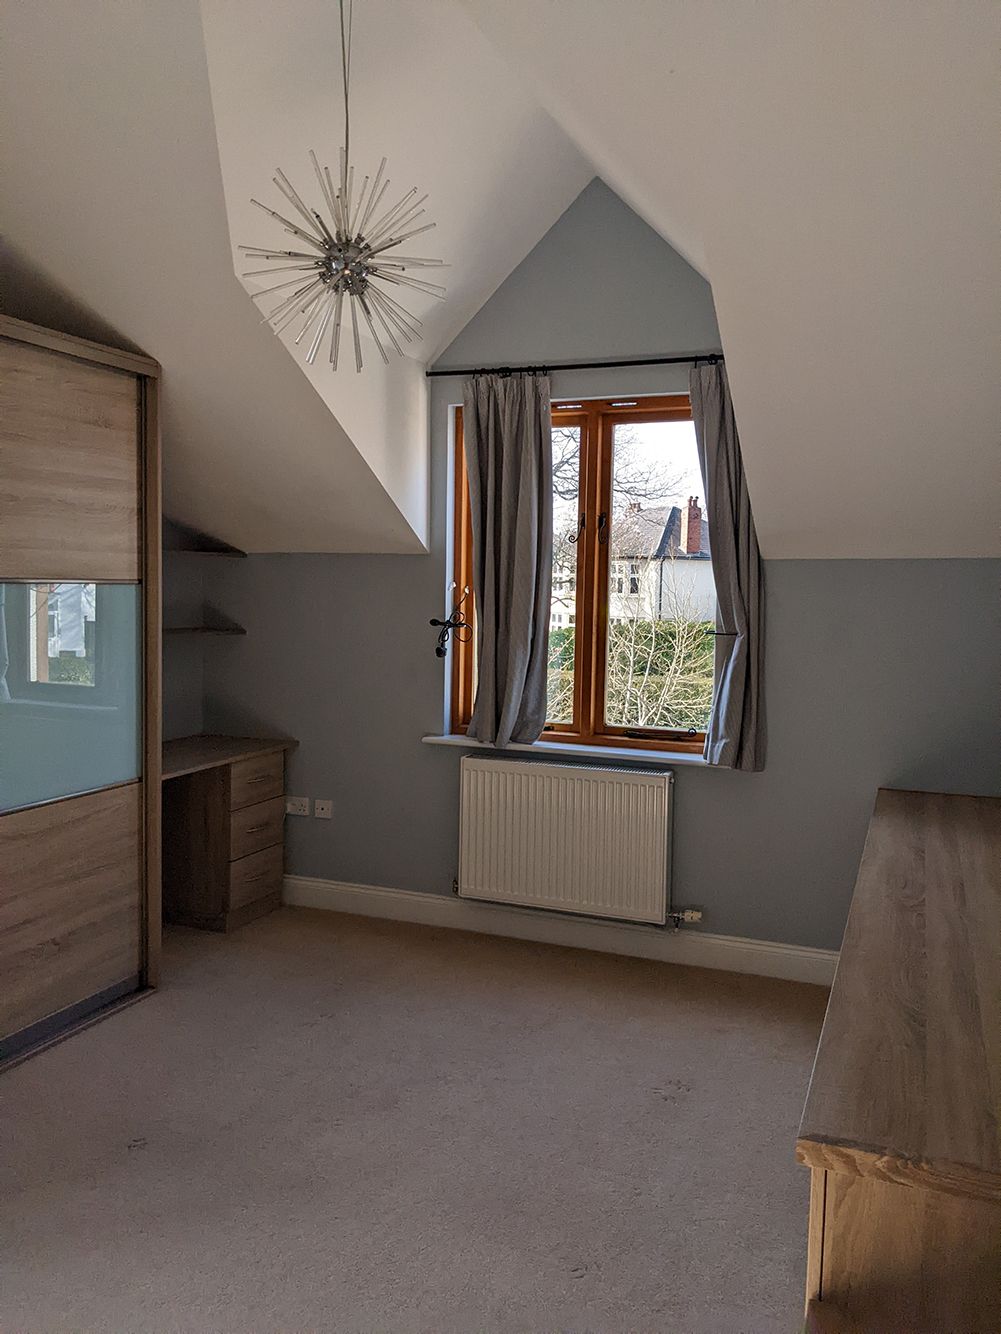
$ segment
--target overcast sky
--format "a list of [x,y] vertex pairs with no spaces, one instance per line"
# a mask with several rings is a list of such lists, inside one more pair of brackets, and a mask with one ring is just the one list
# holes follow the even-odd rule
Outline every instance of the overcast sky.
[[666,485],[663,494],[643,501],[644,508],[668,504],[681,505],[691,495],[697,496],[704,512],[703,484],[698,462],[694,426],[691,421],[633,424],[625,428],[617,427],[616,432],[627,429],[631,442],[629,448],[632,459],[643,467],[648,466],[664,477]]

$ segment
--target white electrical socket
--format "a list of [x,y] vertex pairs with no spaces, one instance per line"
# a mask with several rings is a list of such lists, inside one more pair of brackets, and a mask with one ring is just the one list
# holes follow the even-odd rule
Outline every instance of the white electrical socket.
[[328,819],[332,819],[332,800],[325,800],[317,799],[315,802],[314,810],[315,818]]
[[305,816],[310,816],[310,799],[307,797],[287,797],[286,802],[286,814],[290,815]]

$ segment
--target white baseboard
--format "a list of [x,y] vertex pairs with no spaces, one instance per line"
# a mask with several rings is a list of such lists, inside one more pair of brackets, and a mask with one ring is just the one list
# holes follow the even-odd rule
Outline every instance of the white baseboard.
[[643,925],[593,920],[506,905],[485,904],[449,896],[345,883],[302,876],[285,876],[283,897],[285,904],[423,924],[650,959],[831,986],[838,956],[835,951],[708,933],[687,928],[677,931]]

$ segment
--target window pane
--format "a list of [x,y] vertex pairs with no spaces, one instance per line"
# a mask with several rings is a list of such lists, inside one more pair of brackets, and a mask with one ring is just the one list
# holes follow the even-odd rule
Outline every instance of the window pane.
[[141,715],[140,590],[135,584],[56,583],[0,583],[0,811],[13,809],[134,779],[140,772]]
[[579,508],[580,460],[581,431],[579,426],[554,426],[552,430],[553,465],[553,576],[550,614],[547,718],[550,723],[569,723],[573,721],[575,629],[578,548],[577,535]]
[[605,722],[612,726],[704,730],[708,720],[713,683],[715,595],[694,429],[691,421],[615,425],[613,435],[612,509],[609,539],[609,586]]

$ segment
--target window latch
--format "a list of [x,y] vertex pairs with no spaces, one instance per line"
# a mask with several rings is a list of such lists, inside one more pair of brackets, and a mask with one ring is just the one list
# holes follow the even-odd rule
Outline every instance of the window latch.
[[607,544],[608,537],[607,528],[607,513],[603,512],[599,514],[597,528],[598,542],[602,545]]
[[566,540],[572,544],[576,544],[583,533],[584,533],[586,520],[586,512],[580,515],[578,526],[576,530],[568,534]]

